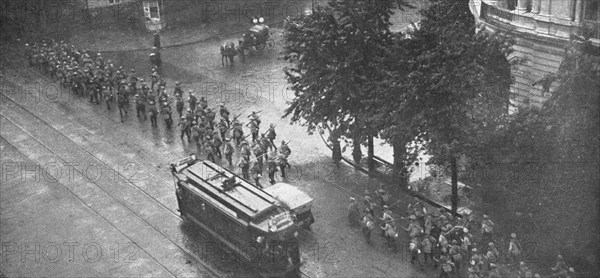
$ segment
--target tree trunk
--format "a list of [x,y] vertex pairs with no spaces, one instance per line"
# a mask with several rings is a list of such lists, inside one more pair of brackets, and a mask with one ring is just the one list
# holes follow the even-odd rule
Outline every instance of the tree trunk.
[[452,157],[451,160],[451,187],[452,191],[451,200],[451,205],[452,213],[455,214],[457,213],[458,203],[458,180],[457,165],[457,161],[456,157]]
[[341,152],[341,148],[340,144],[339,137],[335,135],[332,135],[330,141],[331,139],[332,147],[332,158],[334,162],[335,162],[337,166],[341,160],[342,156]]
[[373,174],[375,170],[374,151],[374,136],[370,135],[369,134],[368,141],[368,166],[369,174]]
[[359,137],[358,136],[354,138],[353,143],[353,151],[352,153],[354,162],[359,165],[362,157],[361,144]]
[[394,168],[393,175],[398,181],[399,186],[403,188],[408,188],[408,177],[407,172],[405,169],[406,165],[404,163],[404,159],[406,152],[405,145],[403,144],[397,143],[393,145],[393,160]]

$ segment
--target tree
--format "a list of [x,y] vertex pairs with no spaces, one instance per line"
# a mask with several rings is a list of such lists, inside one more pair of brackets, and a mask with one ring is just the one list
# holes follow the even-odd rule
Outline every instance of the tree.
[[[358,146],[369,136],[374,136],[378,131],[371,128],[369,113],[376,110],[373,103],[377,96],[373,83],[385,77],[380,66],[387,52],[387,46],[392,42],[389,29],[392,4],[397,1],[379,0],[348,0],[346,1],[331,1],[325,6],[316,6],[312,13],[288,20],[284,24],[284,37],[285,41],[283,59],[294,64],[284,70],[289,84],[295,95],[289,106],[285,111],[284,117],[291,116],[292,123],[302,123],[311,132],[319,126],[334,130],[338,136],[353,139]],[[399,1],[403,7],[408,7],[403,1]]]
[[[600,198],[598,169],[600,169],[600,109],[600,49],[585,38],[574,40],[557,73],[544,77],[548,83],[555,85],[541,108],[533,107],[521,107],[517,112],[506,119],[506,124],[496,131],[496,135],[482,145],[490,154],[489,161],[496,161],[492,166],[509,163],[512,167],[506,171],[512,176],[518,172],[518,179],[507,181],[511,189],[493,197],[508,200],[501,206],[511,213],[515,211],[534,213],[538,229],[528,231],[531,236],[528,240],[536,241],[536,256],[541,262],[553,261],[557,251],[567,258],[580,272],[583,267],[597,274],[600,228],[598,206]],[[494,190],[496,186],[505,186],[500,182],[487,184],[485,190]]]
[[404,52],[410,55],[403,60],[402,67],[410,69],[399,87],[402,91],[401,102],[404,111],[398,115],[403,118],[411,130],[418,131],[419,138],[426,143],[427,152],[432,155],[432,163],[450,166],[452,185],[452,211],[456,212],[458,205],[458,177],[457,160],[463,155],[470,155],[481,139],[490,133],[485,131],[493,127],[502,116],[502,109],[508,100],[508,88],[511,82],[510,67],[505,58],[510,52],[511,42],[497,33],[491,35],[484,31],[476,32],[474,22],[468,7],[468,1],[432,0],[430,6],[421,12],[423,18],[419,29],[410,34],[410,42],[403,45],[413,49]]

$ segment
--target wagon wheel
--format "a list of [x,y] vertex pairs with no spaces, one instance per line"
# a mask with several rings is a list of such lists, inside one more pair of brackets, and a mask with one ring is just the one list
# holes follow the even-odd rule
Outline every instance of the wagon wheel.
[[267,43],[257,43],[255,47],[256,47],[257,50],[263,50],[265,48],[266,44]]
[[275,43],[274,39],[270,38],[266,41],[266,45],[269,49],[273,49],[275,47]]

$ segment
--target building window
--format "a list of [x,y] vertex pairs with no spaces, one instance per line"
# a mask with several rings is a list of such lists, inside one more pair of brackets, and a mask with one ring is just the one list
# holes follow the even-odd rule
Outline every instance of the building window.
[[159,14],[158,3],[156,2],[150,2],[149,5],[150,14],[150,18],[154,19],[158,19],[160,18]]
[[117,4],[121,2],[121,0],[108,0],[109,4]]
[[598,22],[600,18],[600,13],[599,6],[600,0],[585,0],[583,3],[583,19],[587,21],[593,21]]

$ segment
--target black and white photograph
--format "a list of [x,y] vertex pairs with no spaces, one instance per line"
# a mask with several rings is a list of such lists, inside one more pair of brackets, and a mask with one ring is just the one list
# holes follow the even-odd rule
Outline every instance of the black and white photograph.
[[355,278],[378,277],[413,278],[600,278],[600,0],[0,0],[0,278],[25,277],[242,277]]

